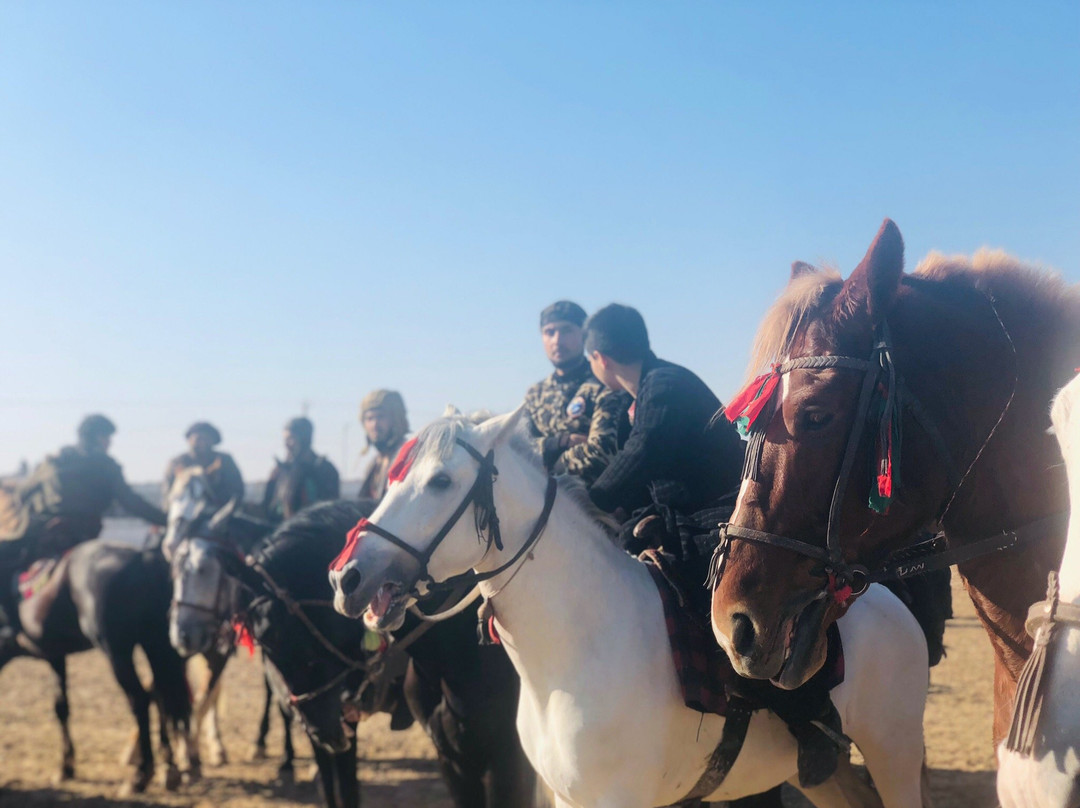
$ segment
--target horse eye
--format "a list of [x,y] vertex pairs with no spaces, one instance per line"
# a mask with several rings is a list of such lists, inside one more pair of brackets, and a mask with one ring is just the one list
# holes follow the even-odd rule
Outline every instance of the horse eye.
[[427,483],[428,487],[438,490],[444,490],[450,487],[452,481],[449,475],[443,472],[440,472],[432,477]]
[[829,412],[821,410],[810,410],[804,412],[802,416],[802,427],[806,430],[810,431],[821,430],[833,420],[833,414]]

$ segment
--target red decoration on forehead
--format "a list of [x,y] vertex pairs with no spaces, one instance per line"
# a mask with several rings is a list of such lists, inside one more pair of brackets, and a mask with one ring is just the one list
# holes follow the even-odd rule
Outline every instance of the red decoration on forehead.
[[361,535],[367,528],[368,522],[367,518],[362,518],[347,535],[345,546],[336,558],[330,563],[329,568],[332,571],[341,571],[348,562],[359,544]]
[[754,428],[755,423],[772,399],[780,380],[779,365],[774,365],[770,372],[757,377],[753,380],[729,402],[725,410],[725,416],[738,427],[741,434],[745,435]]
[[415,457],[415,450],[418,439],[414,438],[405,443],[401,448],[394,462],[388,472],[388,483],[400,482],[405,479],[410,469]]

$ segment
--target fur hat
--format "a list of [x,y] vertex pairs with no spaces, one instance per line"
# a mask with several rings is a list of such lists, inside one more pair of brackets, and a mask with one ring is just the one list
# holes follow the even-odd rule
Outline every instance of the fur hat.
[[[403,398],[397,391],[382,389],[377,389],[367,394],[361,401],[359,416],[362,422],[365,413],[370,410],[379,409],[387,414],[391,422],[391,441],[395,441],[405,436],[410,431]],[[369,439],[366,446],[372,446]]]

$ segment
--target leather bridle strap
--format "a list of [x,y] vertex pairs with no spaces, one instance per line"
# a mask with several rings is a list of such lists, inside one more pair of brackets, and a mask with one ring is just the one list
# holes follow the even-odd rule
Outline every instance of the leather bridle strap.
[[[468,451],[480,466],[473,486],[448,519],[428,544],[422,552],[389,531],[370,521],[365,522],[364,531],[372,533],[382,538],[408,554],[418,563],[421,571],[421,578],[431,580],[427,573],[427,566],[438,547],[477,498],[485,486],[491,486],[498,474],[493,458],[493,451],[489,451],[487,455],[481,455],[477,450],[459,437],[456,442]],[[498,521],[492,512],[489,527],[498,536]],[[494,541],[499,549],[502,549],[501,538],[493,538],[488,541]]]
[[472,587],[481,582],[492,579],[512,567],[532,548],[542,533],[550,516],[557,493],[558,487],[554,477],[548,475],[542,511],[525,541],[508,561],[492,570],[480,573],[470,570],[438,582],[432,579],[428,570],[428,565],[436,550],[471,505],[479,507],[480,501],[484,500],[484,515],[477,518],[478,531],[486,528],[489,551],[493,544],[498,551],[503,550],[498,517],[494,507],[493,484],[498,472],[494,464],[494,449],[483,455],[463,439],[456,440],[480,465],[476,480],[468,493],[441,528],[423,550],[419,550],[392,533],[369,521],[364,524],[363,530],[374,534],[404,551],[418,563],[419,568],[417,578],[412,587],[414,596],[421,597],[416,590],[417,584],[424,582],[426,590],[424,594],[466,586]]
[[332,603],[328,601],[314,600],[298,601],[276,582],[270,574],[258,561],[249,558],[248,566],[262,577],[274,597],[281,602],[292,615],[297,618],[313,638],[346,667],[340,673],[318,688],[303,694],[290,694],[291,701],[295,704],[306,702],[326,693],[338,684],[354,671],[367,669],[365,662],[353,659],[345,654],[336,646],[318,629],[305,612],[302,604],[332,608]]

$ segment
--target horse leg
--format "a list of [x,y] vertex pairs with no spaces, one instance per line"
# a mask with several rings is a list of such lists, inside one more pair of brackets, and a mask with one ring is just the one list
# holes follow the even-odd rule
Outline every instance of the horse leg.
[[456,808],[484,808],[487,803],[485,785],[483,781],[484,767],[477,753],[476,744],[471,743],[466,723],[452,712],[444,700],[432,712],[427,723],[428,733],[436,749],[439,768]]
[[852,768],[849,757],[841,754],[836,773],[825,782],[817,786],[805,788],[799,785],[798,778],[793,778],[788,782],[799,790],[818,808],[884,808],[894,808],[894,806],[906,806],[906,803],[893,803],[885,800]]
[[128,699],[129,705],[137,723],[136,769],[131,778],[121,789],[121,797],[131,793],[142,793],[151,781],[154,773],[154,766],[149,717],[150,696],[143,687],[135,667],[132,655],[133,648],[126,648],[126,653],[122,654],[111,648],[106,649],[115,678]]
[[335,780],[335,766],[334,755],[312,741],[312,746],[319,777],[319,782],[326,808],[344,808],[339,804]]
[[292,731],[293,715],[291,710],[280,703],[278,707],[283,723],[284,745],[284,760],[279,767],[277,773],[277,781],[282,783],[294,781],[294,762],[295,754],[292,737]]
[[[170,741],[170,731],[186,747],[190,735],[191,713],[191,696],[186,675],[186,663],[169,642],[166,626],[162,624],[159,630],[147,631],[140,643],[152,670],[154,694],[159,708],[162,756],[166,765],[165,786],[168,791],[176,790],[181,784],[181,774],[175,762]],[[185,747],[185,757],[190,758],[190,749]]]
[[209,763],[213,766],[222,766],[227,764],[228,757],[224,744],[219,721],[222,692],[222,674],[229,657],[225,654],[216,654],[209,659],[210,671],[210,677],[205,695],[206,711],[209,720],[206,726],[206,733],[209,749]]
[[69,707],[67,693],[67,683],[66,658],[62,656],[49,661],[56,677],[56,691],[54,705],[55,714],[60,725],[62,737],[62,761],[58,780],[63,781],[73,779],[75,775],[74,769],[75,753],[68,725],[69,715]]
[[506,714],[484,716],[478,719],[477,732],[483,732],[487,737],[485,742],[488,773],[487,806],[506,806],[510,808],[530,808],[536,802],[539,786],[539,779],[524,753],[515,725],[514,710]]
[[257,737],[255,741],[253,751],[251,757],[252,761],[262,760],[266,758],[266,738],[268,734],[270,726],[270,716],[273,696],[269,682],[264,671],[263,679],[264,687],[264,704]]
[[346,751],[334,755],[335,780],[338,788],[338,792],[341,808],[359,808],[360,802],[359,784],[357,776],[357,743],[355,737],[350,741],[350,748]]

